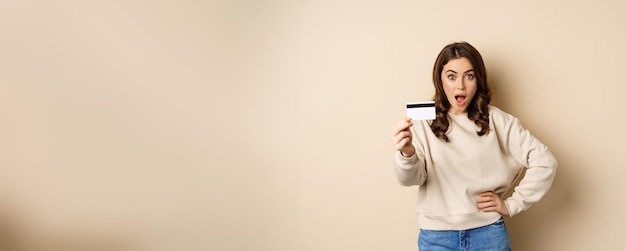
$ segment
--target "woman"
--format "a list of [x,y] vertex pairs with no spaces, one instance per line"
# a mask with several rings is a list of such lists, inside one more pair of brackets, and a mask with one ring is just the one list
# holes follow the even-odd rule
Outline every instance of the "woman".
[[[394,159],[394,168],[401,184],[406,186],[419,185],[417,210],[420,224],[418,247],[420,251],[435,250],[510,250],[510,242],[502,216],[511,217],[527,209],[542,198],[551,186],[558,162],[547,148],[527,130],[523,128],[517,118],[489,104],[491,99],[491,92],[487,83],[487,73],[480,53],[467,42],[446,45],[436,59],[433,71],[433,81],[435,88],[434,102],[438,112],[434,121],[413,121],[409,118],[401,120],[392,132],[392,142],[397,152]],[[526,173],[510,197],[502,198],[521,172],[526,167]]]

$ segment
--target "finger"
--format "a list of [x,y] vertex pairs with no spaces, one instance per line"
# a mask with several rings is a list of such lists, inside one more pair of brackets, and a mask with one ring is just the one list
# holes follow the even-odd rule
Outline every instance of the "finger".
[[485,201],[490,200],[494,200],[496,198],[495,194],[494,194],[490,192],[486,192],[479,194],[478,200]]
[[499,205],[498,201],[485,201],[487,202],[483,202],[477,203],[477,207],[481,209],[493,207],[498,208],[500,207],[500,203]]
[[480,209],[482,209],[494,206],[494,204],[490,201],[486,202],[477,203],[477,207]]
[[395,128],[392,132],[392,135],[397,135],[398,133],[405,132],[409,132],[409,126],[399,125],[399,126]]
[[497,212],[497,208],[492,206],[493,207],[489,207],[481,208],[480,210],[484,212]]
[[479,203],[491,201],[492,199],[491,197],[483,196],[482,196],[478,198],[477,201]]
[[400,131],[394,138],[394,142],[396,142],[400,143],[402,140],[406,139],[410,139],[411,137],[411,133],[407,131]]
[[478,195],[482,196],[491,196],[495,195],[495,193],[491,191],[485,191],[487,192],[483,192]]
[[396,149],[400,151],[402,151],[408,143],[409,140],[405,138],[406,139],[404,139],[396,145]]
[[410,144],[411,140],[411,138],[412,137],[401,134],[398,134],[394,140],[394,144],[396,148],[396,149],[400,150],[409,144]]
[[402,120],[397,124],[394,135],[401,131],[408,131],[408,127],[409,128],[413,125],[410,119],[404,119],[406,120]]

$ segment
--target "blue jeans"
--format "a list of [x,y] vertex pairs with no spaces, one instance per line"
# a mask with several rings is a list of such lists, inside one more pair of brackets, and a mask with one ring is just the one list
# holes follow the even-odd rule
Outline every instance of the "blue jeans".
[[501,217],[499,220],[489,225],[473,229],[457,231],[455,230],[445,230],[441,231],[435,230],[420,230],[418,245],[419,251],[452,251],[456,250],[461,251],[511,251],[509,236],[503,220]]

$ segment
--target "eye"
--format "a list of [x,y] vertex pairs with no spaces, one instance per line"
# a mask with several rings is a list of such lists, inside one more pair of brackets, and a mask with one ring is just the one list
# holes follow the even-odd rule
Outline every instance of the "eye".
[[474,75],[472,74],[467,74],[466,76],[465,74],[465,79],[468,80],[473,80],[474,79]]
[[448,76],[447,74],[447,78],[450,80],[455,80],[456,78],[457,77],[453,74],[449,74]]

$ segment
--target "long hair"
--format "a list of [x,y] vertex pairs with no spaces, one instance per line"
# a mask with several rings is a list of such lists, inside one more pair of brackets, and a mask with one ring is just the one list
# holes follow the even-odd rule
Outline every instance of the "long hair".
[[481,129],[477,131],[478,137],[487,134],[489,130],[489,115],[488,106],[491,100],[491,91],[487,83],[487,72],[482,58],[479,52],[473,46],[466,42],[457,42],[446,45],[439,54],[435,62],[433,70],[433,82],[435,89],[435,94],[433,98],[436,108],[436,118],[430,125],[431,129],[436,136],[446,142],[450,141],[446,134],[449,128],[449,119],[447,114],[451,105],[448,100],[445,93],[441,76],[444,67],[451,59],[467,58],[471,63],[475,73],[477,82],[477,90],[470,104],[467,109],[468,117],[471,120]]

